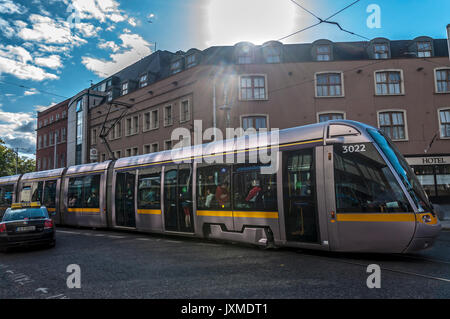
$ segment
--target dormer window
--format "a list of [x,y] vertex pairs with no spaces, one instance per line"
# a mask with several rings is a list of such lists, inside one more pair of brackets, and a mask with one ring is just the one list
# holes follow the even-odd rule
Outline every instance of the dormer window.
[[331,59],[331,46],[329,45],[318,45],[316,48],[316,57],[317,61],[330,61]]
[[140,88],[144,87],[148,85],[148,75],[146,74],[144,74],[140,76],[139,84]]
[[374,58],[377,59],[388,59],[389,57],[389,48],[387,43],[376,43],[378,44],[374,44]]
[[128,94],[128,82],[126,82],[122,84],[122,95],[124,95]]
[[432,56],[432,47],[431,42],[427,41],[420,41],[422,42],[417,42],[417,56],[421,58],[430,57]]
[[186,68],[190,68],[195,66],[197,65],[197,61],[196,54],[191,54],[186,57]]
[[110,91],[107,91],[106,96],[107,96],[107,100],[108,102],[112,101],[112,90],[108,90]]
[[182,67],[181,60],[176,60],[178,61],[173,62],[171,66],[171,74],[175,74],[180,72],[182,71]]
[[251,64],[252,62],[252,49],[249,45],[245,45],[238,48],[237,59],[237,64]]
[[281,61],[281,47],[277,46],[268,46],[263,49],[263,50],[266,63],[280,63]]

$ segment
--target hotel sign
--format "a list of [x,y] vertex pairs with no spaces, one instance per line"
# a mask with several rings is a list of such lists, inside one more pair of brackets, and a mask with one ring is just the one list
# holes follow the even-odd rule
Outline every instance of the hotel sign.
[[412,157],[406,158],[407,161],[409,165],[441,165],[450,164],[450,156],[438,156],[434,157]]

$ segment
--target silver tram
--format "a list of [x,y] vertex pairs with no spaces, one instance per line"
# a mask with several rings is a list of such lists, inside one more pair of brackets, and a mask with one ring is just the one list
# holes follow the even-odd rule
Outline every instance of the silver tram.
[[[393,143],[378,129],[353,121],[330,121],[328,122],[281,130],[278,142],[270,136],[266,139],[253,139],[246,136],[230,141],[218,142],[92,164],[73,166],[68,168],[0,178],[0,206],[6,206],[15,201],[40,201],[56,213],[57,224],[87,227],[122,229],[242,242],[265,246],[285,246],[334,251],[361,252],[403,253],[425,249],[433,244],[441,228],[435,212],[418,180]],[[275,172],[267,173],[262,169],[268,165],[260,162],[255,154],[262,149],[272,152],[277,164]],[[238,155],[246,160],[236,162]]]

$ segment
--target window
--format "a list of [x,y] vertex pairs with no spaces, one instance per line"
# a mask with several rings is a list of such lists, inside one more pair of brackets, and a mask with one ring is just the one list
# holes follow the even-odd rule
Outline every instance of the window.
[[329,45],[318,45],[316,48],[316,55],[317,61],[330,61],[331,59],[331,46]]
[[143,148],[144,154],[148,154],[152,151],[150,151],[151,147],[148,143],[146,146],[145,144]]
[[0,187],[0,207],[10,207],[13,201],[14,186],[12,185],[4,185]]
[[372,213],[411,212],[412,210],[406,197],[393,174],[372,143],[357,144],[365,150],[361,152],[350,152],[346,151],[352,145],[334,145],[334,151],[335,183],[337,213]]
[[65,141],[66,139],[66,128],[62,128],[61,131],[62,141]]
[[54,120],[54,116],[52,114],[50,118],[50,122],[51,124]]
[[161,202],[160,198],[161,192],[161,177],[160,168],[151,168],[147,169],[143,169],[139,170],[138,187],[138,209],[161,209]]
[[59,131],[55,131],[54,134],[55,143],[56,145],[59,141]]
[[65,157],[64,152],[63,155],[62,153],[60,157],[61,165],[60,167],[65,167]]
[[281,47],[277,46],[268,46],[263,49],[264,51],[265,59],[266,63],[280,63],[281,61]]
[[124,95],[128,94],[128,82],[126,82],[122,84],[122,95]]
[[150,130],[151,122],[150,116],[151,118],[150,112],[146,112],[145,114],[144,112],[144,124],[143,131],[147,131]]
[[450,138],[450,109],[443,109],[445,110],[440,110],[439,113],[440,126],[441,138]]
[[148,79],[147,81],[148,75],[146,74],[142,75],[141,75],[140,79],[139,83],[140,81],[140,88],[147,86],[148,82]]
[[50,132],[49,135],[49,143],[50,147],[52,145],[54,145],[54,136],[53,132]]
[[60,116],[59,112],[57,115],[56,113],[55,119],[56,117],[56,121],[58,121],[60,117]]
[[137,115],[126,119],[126,135],[128,136],[137,134],[139,131],[139,116]]
[[39,158],[37,162],[37,171],[40,171],[41,169],[41,159]]
[[41,149],[42,147],[42,136],[39,136],[38,139],[38,149]]
[[402,71],[379,71],[375,72],[376,82],[376,95],[396,95],[403,94],[403,90]]
[[[238,210],[277,211],[277,189],[276,174],[261,174],[261,165],[238,165],[234,166],[233,181],[232,187],[234,196],[233,197],[234,210]],[[219,199],[216,195],[216,200],[219,201]]]
[[267,99],[266,92],[266,80],[265,76],[242,76],[240,79],[240,100],[262,100]]
[[151,151],[152,153],[160,151],[159,150],[159,144],[157,143],[153,143],[151,146]]
[[56,179],[51,181],[45,181],[44,190],[44,195],[42,204],[48,208],[55,208],[56,206],[56,187],[57,183]]
[[171,74],[175,74],[181,72],[182,70],[182,65],[181,60],[176,60],[178,61],[173,62],[171,66]]
[[68,198],[68,208],[99,208],[100,184],[100,175],[88,175],[88,176],[72,178],[69,179]]
[[47,134],[45,134],[43,139],[44,143],[43,141],[44,147],[44,148],[47,147]]
[[130,157],[131,155],[131,148],[127,149],[126,150],[126,157]]
[[172,105],[167,105],[169,106],[165,106],[164,111],[164,126],[168,126],[173,124],[172,113]]
[[165,143],[165,150],[171,150],[172,148],[172,141],[170,140],[166,140]]
[[253,128],[257,130],[263,128],[267,129],[267,116],[245,116],[247,117],[242,117],[242,127],[245,131],[246,130],[250,128]]
[[417,56],[422,58],[427,57],[431,57],[432,55],[432,47],[431,42],[427,41],[423,42],[417,42]]
[[252,63],[252,50],[251,46],[247,45],[243,45],[245,46],[241,46],[238,48],[237,59],[237,64],[248,64]]
[[185,122],[190,120],[190,109],[189,100],[184,100],[186,101],[182,101],[180,105],[180,123]]
[[92,129],[91,138],[91,144],[94,145],[96,144],[97,140],[97,129]]
[[380,112],[378,115],[379,123],[379,127],[387,136],[393,140],[406,140],[407,138],[406,128],[405,121],[405,112],[401,111],[389,111],[387,112]]
[[186,67],[189,68],[193,67],[197,65],[196,54],[191,54],[187,56],[186,61]]
[[134,147],[132,150],[132,156],[136,156],[139,155],[139,152],[137,147]]
[[102,162],[106,161],[106,155],[107,154],[103,153],[101,155],[101,160]]
[[320,113],[322,114],[318,114],[318,122],[324,122],[332,120],[341,120],[345,119],[344,113]]
[[112,140],[117,139],[121,137],[121,130],[122,126],[120,121],[115,124],[115,126],[111,129],[110,134],[110,140]]
[[436,87],[436,92],[439,93],[450,93],[450,69],[437,69],[436,71],[435,69]]
[[66,111],[63,111],[62,114],[62,118],[65,118],[66,116]]
[[344,96],[343,89],[342,77],[343,77],[342,73],[322,73],[320,74],[316,74],[316,97],[339,97]]
[[229,210],[231,207],[231,166],[221,165],[216,166],[209,166],[199,167],[197,170],[197,206],[199,210]]
[[152,129],[156,129],[159,128],[159,110],[157,109],[151,111],[151,124],[150,128]]
[[119,151],[115,151],[114,154],[115,158],[117,159],[121,158],[121,150],[117,150]]
[[374,58],[377,59],[388,59],[389,55],[389,48],[388,44],[384,43],[377,43],[379,44],[374,44]]
[[46,126],[48,122],[48,120],[46,119],[44,119],[44,126]]
[[109,92],[108,90],[106,94],[107,96],[107,100],[108,102],[112,101],[112,92],[110,89]]

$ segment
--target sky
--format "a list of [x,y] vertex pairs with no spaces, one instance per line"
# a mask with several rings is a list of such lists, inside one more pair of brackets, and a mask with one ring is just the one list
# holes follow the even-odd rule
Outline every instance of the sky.
[[[35,149],[36,112],[62,101],[89,87],[91,82],[96,83],[157,50],[186,51],[192,48],[204,49],[216,45],[233,45],[239,41],[248,41],[258,45],[270,40],[278,40],[319,21],[315,16],[325,19],[350,4],[355,0],[295,0],[297,4],[290,0],[20,0],[0,0],[0,137],[11,147],[19,147],[22,155],[33,156]],[[384,37],[392,40],[409,39],[424,35],[436,38],[446,38],[446,25],[450,23],[450,0],[361,0],[329,20],[339,23],[341,27],[358,35],[353,35],[342,31],[335,25],[324,23],[308,30],[283,39],[282,43],[295,43],[310,42],[324,38],[334,41],[360,41],[366,38]],[[303,6],[309,13],[296,4]]]

